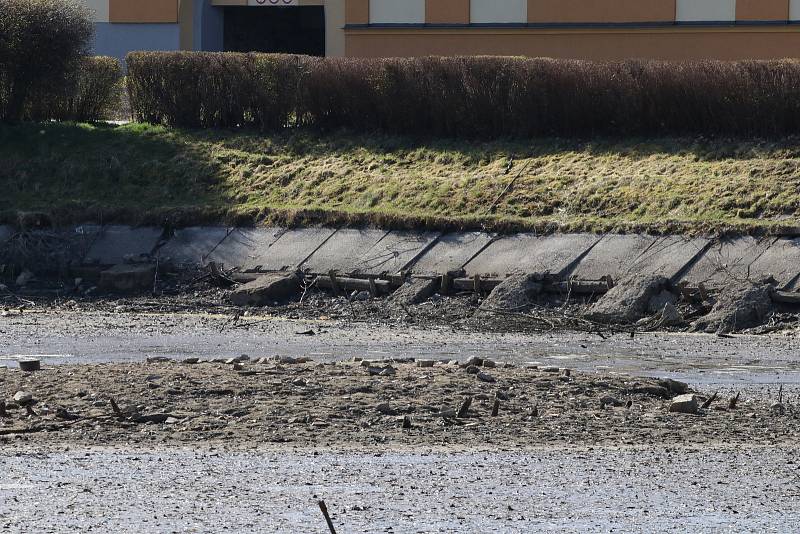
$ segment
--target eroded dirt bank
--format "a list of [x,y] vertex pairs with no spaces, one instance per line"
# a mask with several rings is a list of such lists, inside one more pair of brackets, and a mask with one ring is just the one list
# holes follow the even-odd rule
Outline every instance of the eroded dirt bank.
[[286,357],[261,361],[221,362],[174,361],[127,364],[56,366],[32,374],[13,369],[0,369],[0,381],[7,414],[0,419],[0,438],[4,443],[110,445],[115,444],[166,445],[219,443],[231,446],[273,442],[303,446],[486,446],[670,444],[723,443],[772,444],[795,443],[800,433],[800,415],[788,395],[779,409],[773,399],[747,393],[733,407],[725,394],[702,406],[713,392],[698,392],[697,415],[670,413],[671,402],[686,386],[674,382],[612,374],[581,373],[553,367],[509,366],[489,362],[379,361],[355,361],[321,364]]

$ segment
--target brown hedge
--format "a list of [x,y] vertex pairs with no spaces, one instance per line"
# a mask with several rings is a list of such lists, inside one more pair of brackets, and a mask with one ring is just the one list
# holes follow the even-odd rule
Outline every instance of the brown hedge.
[[75,68],[69,73],[65,81],[58,86],[33,93],[29,99],[25,115],[28,119],[40,121],[47,120],[93,122],[114,114],[119,107],[124,88],[122,82],[122,69],[118,59],[104,56],[82,58]]
[[128,84],[134,116],[139,120],[176,126],[197,127],[251,127],[273,130],[301,125],[323,130],[342,129],[444,137],[503,137],[678,134],[779,135],[800,132],[800,62],[793,60],[724,62],[720,61],[671,62],[640,60],[605,62],[508,57],[431,57],[404,59],[309,58],[304,56],[187,52],[139,52],[128,55]]

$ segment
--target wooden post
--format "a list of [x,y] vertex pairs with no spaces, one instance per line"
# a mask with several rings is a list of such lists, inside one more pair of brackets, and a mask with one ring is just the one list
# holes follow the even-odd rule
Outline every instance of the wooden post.
[[319,506],[327,523],[327,525],[331,534],[336,534],[336,532],[333,524],[324,501],[321,500],[317,502]]

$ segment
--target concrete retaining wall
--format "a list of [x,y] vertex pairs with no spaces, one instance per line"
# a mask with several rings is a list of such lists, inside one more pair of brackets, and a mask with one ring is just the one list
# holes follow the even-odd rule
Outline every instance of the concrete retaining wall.
[[[245,271],[301,270],[312,274],[327,274],[331,269],[343,275],[388,276],[409,272],[417,276],[436,275],[462,271],[468,276],[503,277],[515,273],[545,273],[588,280],[598,280],[607,276],[617,280],[633,274],[658,274],[693,287],[701,283],[711,288],[746,279],[757,281],[772,276],[782,289],[800,289],[800,239],[745,237],[727,240],[674,236],[566,234],[543,236],[524,234],[500,237],[480,232],[450,233],[318,228],[301,229],[196,227],[178,230],[166,237],[161,228],[108,227],[93,227],[98,234],[84,259],[85,264],[111,265],[125,262],[130,257],[149,253],[180,268],[202,267],[212,262]],[[12,235],[13,228],[0,225],[0,245]]]

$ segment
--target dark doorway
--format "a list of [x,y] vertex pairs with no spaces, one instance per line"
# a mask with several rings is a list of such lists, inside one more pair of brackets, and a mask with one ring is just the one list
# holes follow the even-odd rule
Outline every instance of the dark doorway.
[[325,23],[324,6],[297,6],[295,7],[226,7],[224,14],[224,50],[238,52],[262,52],[302,54],[320,56],[325,56]]

